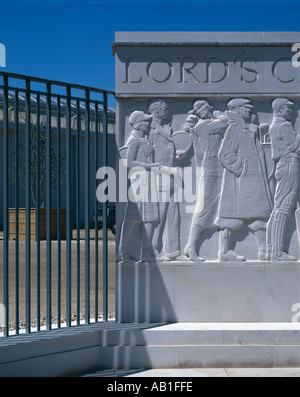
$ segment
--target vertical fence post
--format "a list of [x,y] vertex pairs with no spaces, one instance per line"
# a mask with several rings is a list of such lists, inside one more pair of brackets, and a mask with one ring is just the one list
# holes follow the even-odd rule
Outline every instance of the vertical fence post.
[[61,123],[60,94],[57,97],[57,178],[58,180],[56,188],[57,190],[57,212],[56,216],[57,222],[57,323],[59,328],[61,325]]
[[16,334],[20,333],[19,332],[19,91],[17,87],[15,90],[15,105],[14,110],[15,144],[15,172],[14,179],[15,187],[14,185],[15,203],[15,322]]
[[79,98],[77,98],[76,105],[76,118],[77,122],[76,135],[76,158],[75,156],[76,162],[75,168],[76,178],[76,217],[77,239],[77,311],[76,315],[77,325],[81,324],[80,323],[80,138],[81,122],[80,103]]
[[9,185],[8,181],[9,163],[9,141],[8,143],[9,135],[8,105],[8,78],[6,74],[3,77],[4,92],[3,115],[3,230],[4,234],[3,239],[3,301],[5,308],[5,322],[4,335],[8,337],[9,331],[9,262],[9,248],[8,244],[9,234],[8,206],[8,191]]
[[[107,321],[108,315],[108,290],[107,286],[108,282],[108,250],[107,227],[107,201],[103,201],[103,321]],[[108,148],[107,112],[107,94],[106,91],[103,95],[103,149],[103,166],[106,167],[108,166],[108,151],[107,146]]]
[[37,158],[35,159],[36,163],[36,231],[37,253],[36,276],[36,286],[37,290],[36,294],[37,300],[37,330],[40,331],[40,295],[41,297],[40,290],[40,280],[41,276],[40,265],[40,257],[41,259],[40,250],[40,182],[39,184],[40,178],[40,92],[37,92],[36,103],[36,113],[37,111],[36,118],[36,150]]
[[85,322],[87,325],[90,321],[90,228],[89,224],[90,218],[90,93],[88,89],[86,89],[85,94]]
[[72,194],[71,189],[71,87],[69,84],[66,88],[67,99],[66,106],[66,251],[67,249],[66,256],[66,304],[67,326],[71,326],[71,245],[72,229],[71,198]]
[[[98,322],[98,288],[99,274],[98,270],[99,262],[99,249],[98,242],[99,244],[98,233],[98,201],[95,193],[95,278],[94,282],[95,294],[95,321]],[[96,101],[95,106],[95,176],[97,173],[99,160],[98,159],[99,155],[98,152],[98,101]]]
[[25,265],[26,273],[26,295],[25,299],[26,301],[26,331],[28,334],[31,330],[31,197],[30,193],[31,183],[31,174],[30,170],[31,166],[31,140],[30,105],[30,79],[28,76],[26,79],[25,112],[25,160],[26,164],[25,189],[26,222],[25,231],[26,229],[26,250],[25,257],[26,261]]
[[47,88],[46,111],[46,240],[47,238],[46,247],[47,273],[47,329],[50,330],[51,328],[52,301],[52,267],[51,260],[52,262],[51,241],[51,179],[51,83],[47,81]]

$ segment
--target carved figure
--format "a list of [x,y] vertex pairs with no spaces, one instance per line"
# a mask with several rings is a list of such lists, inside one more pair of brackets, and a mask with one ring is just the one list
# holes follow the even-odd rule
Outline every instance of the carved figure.
[[196,253],[196,246],[203,229],[210,227],[216,227],[215,222],[217,215],[222,178],[223,169],[218,159],[218,154],[223,136],[229,123],[228,118],[224,115],[219,115],[219,118],[214,117],[212,113],[212,108],[206,100],[199,100],[194,103],[193,109],[190,112],[185,124],[182,129],[190,132],[192,137],[197,167],[202,167],[200,187],[204,187],[198,193],[196,209],[192,219],[188,242],[184,251],[187,256],[193,261],[201,261],[205,260]]
[[[129,116],[129,121],[133,129],[127,143],[127,167],[133,171],[131,167],[136,167],[137,172],[132,172],[131,178],[131,182],[140,183],[140,195],[145,195],[148,197],[142,197],[135,202],[130,199],[127,204],[125,216],[121,232],[119,252],[121,257],[124,261],[132,259],[128,253],[128,245],[133,231],[136,226],[140,226],[141,246],[140,262],[154,261],[154,255],[152,247],[152,242],[154,226],[154,222],[159,219],[158,207],[158,203],[152,201],[150,196],[151,176],[151,168],[160,166],[157,164],[153,163],[153,158],[154,150],[150,143],[148,136],[151,124],[152,116],[148,115],[141,111],[135,111]],[[146,188],[146,192],[142,190]]]
[[[180,217],[178,203],[174,199],[174,181],[170,178],[165,179],[160,177],[158,189],[160,193],[168,190],[171,199],[165,201],[159,200],[159,221],[155,228],[153,238],[153,245],[158,260],[180,260],[178,261],[189,260],[186,256],[181,254],[180,249]],[[182,159],[185,154],[182,150],[176,150],[175,145],[172,139],[172,135],[173,131],[169,122],[169,108],[166,99],[151,99],[148,109],[152,116],[152,120],[151,129],[149,135],[149,139],[154,148],[154,161],[162,166],[172,168],[176,163],[176,161]],[[163,245],[163,234],[164,232],[165,241]]]
[[252,233],[255,235],[259,250],[258,257],[259,260],[265,260],[266,252],[266,224],[272,209],[272,201],[268,183],[265,162],[264,153],[257,135],[258,126],[250,122],[252,106],[249,100],[241,98],[235,98],[228,102],[227,106],[229,110],[226,114],[230,122],[230,124],[224,136],[219,153],[219,159],[224,168],[220,200],[219,202],[218,217],[216,223],[220,228],[220,236],[219,261],[227,261],[246,260],[243,256],[239,255],[234,251],[230,249],[230,241],[233,229],[239,229],[245,223]]
[[272,102],[273,114],[273,120],[270,129],[270,136],[272,152],[272,157],[276,164],[275,169],[276,188],[274,198],[274,207],[269,220],[267,227],[268,259],[279,261],[296,261],[296,258],[287,254],[284,250],[284,237],[286,224],[289,216],[295,208],[299,187],[299,170],[298,157],[300,154],[300,136],[296,134],[291,122],[289,121],[291,116],[293,103],[285,98],[277,98]]

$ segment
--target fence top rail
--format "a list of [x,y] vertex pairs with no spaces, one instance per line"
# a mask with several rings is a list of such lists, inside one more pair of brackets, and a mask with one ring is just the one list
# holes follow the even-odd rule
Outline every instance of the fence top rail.
[[0,71],[0,76],[6,76],[9,78],[13,78],[23,80],[28,80],[32,82],[34,82],[48,84],[59,86],[67,87],[67,86],[75,89],[84,90],[106,94],[110,94],[115,95],[115,91],[108,90],[77,84],[59,81],[55,80],[51,80],[42,78],[19,74],[15,73],[7,72]]
[[[18,89],[18,95],[14,92],[8,92],[8,101],[10,104],[14,104],[17,96],[19,101],[19,105],[24,107],[26,102],[25,89]],[[45,109],[47,101],[44,97],[46,94],[43,92],[41,92],[30,90],[30,102],[32,105],[36,105],[38,101],[37,94],[40,94],[39,101],[41,108]],[[79,102],[79,112],[84,113],[86,108],[85,101],[87,101],[83,98],[79,98],[71,96],[71,110],[76,113],[77,107],[77,99]],[[66,109],[66,101],[67,97],[64,95],[51,93],[51,104],[54,108],[58,106],[58,96],[60,99],[60,105],[62,109]],[[97,110],[99,115],[101,115],[103,111],[104,102],[96,100],[90,100],[89,107],[91,114],[96,114],[96,105],[98,106]],[[107,107],[107,113],[108,117],[113,118],[115,117],[115,109],[112,107]],[[1,88],[5,88],[0,84],[0,104],[3,103],[4,93]],[[16,89],[15,88],[9,87],[7,88],[11,91]]]

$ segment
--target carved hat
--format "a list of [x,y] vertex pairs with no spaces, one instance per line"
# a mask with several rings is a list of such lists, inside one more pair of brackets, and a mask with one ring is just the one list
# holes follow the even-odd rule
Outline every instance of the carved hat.
[[235,98],[231,100],[230,100],[227,104],[228,109],[231,110],[242,106],[246,106],[252,109],[254,107],[251,103],[250,100],[242,98]]
[[129,117],[129,123],[133,126],[138,123],[144,121],[148,121],[152,119],[152,116],[150,115],[145,114],[143,111],[134,111]]
[[272,103],[272,107],[274,111],[278,111],[282,106],[287,105],[291,106],[295,104],[294,103],[285,98],[276,98]]

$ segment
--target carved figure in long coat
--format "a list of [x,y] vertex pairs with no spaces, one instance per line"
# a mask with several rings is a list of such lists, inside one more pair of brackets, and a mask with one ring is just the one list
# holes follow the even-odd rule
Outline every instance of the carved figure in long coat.
[[218,153],[224,134],[229,123],[228,119],[225,115],[217,114],[218,112],[211,113],[213,109],[206,100],[199,100],[194,103],[193,109],[188,116],[186,124],[183,126],[183,130],[189,132],[192,137],[197,168],[200,172],[199,188],[197,194],[197,204],[195,212],[192,219],[188,242],[185,248],[185,254],[193,261],[202,261],[205,260],[196,253],[196,247],[201,233],[204,228],[216,227],[215,222],[217,215],[222,179],[223,168],[218,159]]
[[255,236],[259,247],[258,260],[265,260],[266,252],[266,224],[272,210],[272,200],[268,182],[264,153],[257,134],[258,127],[256,125],[246,122],[250,119],[252,106],[249,100],[241,98],[237,98],[229,101],[227,116],[230,121],[230,124],[225,134],[219,153],[219,159],[224,169],[218,215],[216,223],[221,229],[220,234],[219,261],[241,260],[245,260],[244,256],[239,255],[230,249],[230,241],[232,230],[241,228],[245,221],[250,230]]

